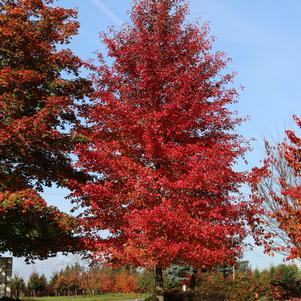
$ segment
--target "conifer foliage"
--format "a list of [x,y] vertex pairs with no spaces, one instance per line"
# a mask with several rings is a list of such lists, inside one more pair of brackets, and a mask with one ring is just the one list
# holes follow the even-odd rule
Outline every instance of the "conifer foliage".
[[[241,121],[229,108],[237,99],[237,92],[230,84],[234,74],[227,74],[224,69],[229,61],[223,53],[212,51],[212,40],[208,35],[208,27],[185,23],[187,3],[180,0],[142,0],[136,2],[131,12],[132,24],[102,36],[113,64],[107,64],[100,54],[100,65],[92,67],[95,92],[92,98],[92,103],[85,116],[90,121],[90,128],[83,133],[89,140],[88,145],[77,145],[78,166],[95,178],[84,185],[72,181],[74,196],[85,209],[83,218],[88,236],[86,242],[95,255],[114,263],[131,263],[135,265],[156,268],[157,280],[162,281],[162,269],[174,263],[206,267],[231,262],[241,253],[241,241],[245,234],[244,215],[246,211],[246,204],[241,202],[237,194],[239,186],[246,181],[246,173],[234,171],[235,162],[247,150],[244,141],[234,130]],[[104,238],[102,230],[109,230],[109,236]]]

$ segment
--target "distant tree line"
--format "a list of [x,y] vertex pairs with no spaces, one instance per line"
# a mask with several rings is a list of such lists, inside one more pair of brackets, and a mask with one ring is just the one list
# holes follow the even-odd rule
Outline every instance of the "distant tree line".
[[22,277],[15,275],[12,281],[12,291],[14,296],[17,297],[24,295],[29,296],[52,296],[50,295],[61,296],[88,295],[97,295],[105,293],[143,293],[152,291],[152,273],[146,270],[138,270],[131,267],[123,267],[119,269],[113,269],[108,267],[94,266],[87,269],[76,263],[77,264],[67,266],[54,274],[52,276],[48,281],[45,275],[33,272],[26,283]]
[[[168,290],[165,290],[165,301],[184,300],[206,300],[215,301],[219,300],[230,301],[246,301],[267,300],[282,301],[284,300],[297,301],[301,300],[301,270],[294,264],[281,264],[277,266],[272,266],[263,270],[255,269],[250,268],[248,262],[242,262],[233,267],[228,266],[224,266],[209,270],[204,269],[198,272],[195,290],[184,293],[182,290],[182,285],[187,283],[187,279],[191,273],[188,267],[173,267],[167,270],[167,277],[166,281]],[[188,272],[185,277],[185,271]]]
[[[25,296],[64,296],[87,295],[98,295],[108,293],[151,293],[154,288],[153,272],[146,269],[137,269],[130,267],[124,267],[117,269],[97,265],[87,269],[77,263],[68,266],[53,274],[49,280],[43,275],[33,272],[26,283],[21,277],[15,275],[12,282],[12,292],[15,297]],[[301,297],[301,271],[296,265],[292,264],[288,265],[282,264],[262,270],[255,269],[251,269],[247,261],[243,261],[234,267],[224,266],[210,270],[203,269],[198,271],[197,275],[195,292],[200,294],[212,297],[212,300],[217,297],[221,297],[226,301],[232,301],[236,300],[245,301],[249,300],[253,301],[265,296],[270,296],[274,298],[273,300],[285,300],[294,297]],[[193,272],[191,268],[186,266],[174,266],[164,271],[164,279],[169,292],[176,294],[181,292],[184,284],[188,283]]]

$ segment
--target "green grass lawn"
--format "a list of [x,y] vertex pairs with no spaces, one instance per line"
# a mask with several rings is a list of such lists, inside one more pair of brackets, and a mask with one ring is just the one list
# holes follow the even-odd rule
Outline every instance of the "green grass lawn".
[[138,299],[143,299],[147,297],[147,295],[135,294],[103,294],[105,295],[93,296],[68,296],[48,297],[42,297],[28,298],[24,298],[21,300],[32,301],[70,301],[74,300],[79,301],[104,301],[117,300]]

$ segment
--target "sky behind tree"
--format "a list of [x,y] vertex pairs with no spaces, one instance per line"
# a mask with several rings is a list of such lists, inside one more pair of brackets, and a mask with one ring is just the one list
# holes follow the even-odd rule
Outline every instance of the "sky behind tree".
[[[229,0],[190,0],[190,14],[187,20],[191,22],[210,22],[211,34],[217,38],[214,44],[214,49],[224,51],[233,61],[228,68],[238,73],[234,85],[242,85],[246,88],[240,93],[240,100],[234,109],[238,111],[240,116],[249,116],[249,120],[239,128],[239,132],[249,139],[256,138],[252,143],[253,151],[247,154],[248,169],[259,163],[264,157],[263,138],[278,140],[282,139],[285,129],[295,128],[291,118],[293,114],[301,115],[301,96],[300,81],[301,59],[299,52],[301,48],[301,21],[300,16],[301,4],[299,0],[252,0],[247,1]],[[94,52],[98,50],[104,52],[105,50],[99,38],[99,32],[106,31],[111,25],[119,29],[124,22],[129,22],[128,12],[131,7],[131,0],[59,0],[57,4],[65,7],[78,8],[81,27],[78,36],[73,39],[70,48],[83,59],[88,59],[95,56]],[[72,257],[65,258],[60,257],[34,265],[25,266],[20,258],[15,261],[15,271],[26,277],[33,270],[44,273],[48,276],[54,271],[67,263],[76,260]],[[279,256],[273,257],[263,256],[262,251],[258,248],[246,253],[245,258],[249,260],[253,267],[266,267],[282,260]],[[67,190],[46,189],[44,195],[48,202],[64,210],[68,210],[72,207],[64,198]],[[238,168],[244,168],[241,163]]]

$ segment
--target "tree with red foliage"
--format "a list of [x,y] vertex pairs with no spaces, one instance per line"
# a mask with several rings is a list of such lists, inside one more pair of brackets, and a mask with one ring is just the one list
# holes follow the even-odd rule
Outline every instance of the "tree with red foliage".
[[136,275],[132,275],[130,274],[126,271],[121,271],[115,274],[114,292],[124,293],[129,293],[137,291],[137,279]]
[[95,295],[101,293],[106,293],[113,292],[114,283],[114,279],[113,272],[111,269],[105,268],[98,265],[94,266],[92,266],[89,270],[84,273],[82,273],[80,281],[81,283],[81,290],[82,288],[84,294],[90,294]]
[[102,268],[96,275],[97,283],[97,287],[101,293],[108,293],[113,291],[114,283],[114,279],[112,271],[106,268]]
[[[256,232],[256,240],[265,246],[265,251],[268,253],[278,252],[284,254],[289,259],[301,259],[301,163],[301,139],[296,135],[294,131],[289,130],[287,133],[287,140],[280,144],[276,145],[271,145],[266,142],[267,161],[267,169],[265,174],[254,190],[254,197],[257,204],[260,204],[257,224],[255,228]],[[297,125],[301,128],[301,118],[295,117]]]
[[[233,262],[242,252],[242,239],[246,233],[244,217],[247,207],[237,194],[241,184],[246,181],[246,173],[233,170],[235,163],[247,148],[242,137],[234,132],[235,128],[241,121],[228,107],[237,101],[237,91],[229,86],[234,74],[224,74],[228,61],[223,52],[212,52],[212,39],[208,37],[208,27],[184,23],[188,5],[182,0],[142,0],[136,2],[131,13],[132,25],[125,26],[122,30],[102,37],[114,62],[108,66],[100,54],[100,66],[92,68],[95,90],[90,108],[86,110],[85,117],[90,121],[90,128],[82,132],[90,142],[86,145],[78,145],[77,150],[79,161],[78,166],[95,178],[83,185],[74,181],[70,184],[74,191],[74,197],[86,209],[83,215],[84,225],[87,232],[86,246],[94,252],[95,256],[112,263],[125,264],[155,268],[157,292],[162,295],[163,280],[162,271],[172,263],[191,265],[195,267],[209,267]],[[109,236],[104,238],[101,230],[109,230]]]
[[[77,140],[77,136],[72,134],[72,129],[79,124],[76,115],[76,103],[82,99],[89,90],[88,81],[79,77],[79,71],[82,65],[82,61],[68,49],[63,49],[62,46],[68,43],[71,37],[77,33],[78,24],[75,19],[76,11],[53,6],[53,0],[0,0],[0,7],[0,160],[0,191],[2,192],[0,202],[0,212],[1,234],[0,239],[1,251],[12,251],[15,256],[29,256],[44,258],[51,254],[67,249],[63,242],[67,235],[59,235],[70,230],[69,219],[56,209],[48,207],[46,203],[41,201],[37,193],[42,190],[43,185],[50,186],[55,183],[59,186],[65,186],[68,179],[73,178],[79,179],[84,177],[72,167],[70,155],[74,144]],[[50,226],[51,238],[47,237],[47,231],[39,234],[39,223]],[[44,217],[57,215],[55,223],[52,218],[47,222]],[[17,222],[13,229],[10,223],[13,218]],[[45,235],[43,242],[39,239],[41,235]],[[37,222],[33,232],[33,221]],[[62,75],[68,73],[68,80]],[[8,194],[17,192],[9,198]],[[46,245],[44,239],[49,239]],[[5,216],[9,210],[9,217]],[[72,237],[71,231],[68,238]],[[58,221],[59,216],[63,218]]]

